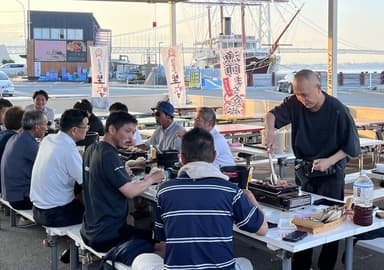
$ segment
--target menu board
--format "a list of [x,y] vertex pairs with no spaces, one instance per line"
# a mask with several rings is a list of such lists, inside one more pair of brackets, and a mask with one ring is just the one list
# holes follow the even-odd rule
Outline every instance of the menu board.
[[80,41],[76,40],[77,41],[67,41],[67,62],[86,62],[87,60],[87,55],[86,46],[84,41]]

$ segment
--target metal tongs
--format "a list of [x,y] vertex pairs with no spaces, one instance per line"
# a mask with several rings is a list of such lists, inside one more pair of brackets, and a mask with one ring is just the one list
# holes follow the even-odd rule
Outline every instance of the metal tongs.
[[270,180],[272,185],[277,185],[280,181],[275,171],[275,170],[272,158],[272,154],[270,150],[270,148],[267,149],[269,162],[271,170],[271,176]]

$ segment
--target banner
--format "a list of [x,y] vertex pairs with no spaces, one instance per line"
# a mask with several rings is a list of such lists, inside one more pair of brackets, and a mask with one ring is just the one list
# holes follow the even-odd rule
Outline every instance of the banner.
[[245,70],[243,48],[228,48],[220,51],[220,57],[221,75],[223,90],[223,94],[224,104],[223,108],[224,112],[224,115],[232,115],[237,116],[246,114],[246,91]]
[[183,60],[181,54],[181,49],[180,45],[175,47],[167,48],[162,48],[161,53],[164,65],[166,76],[169,94],[169,99],[171,104],[175,106],[182,105],[186,105],[186,92],[185,88],[184,77]]
[[98,47],[90,47],[91,66],[92,76],[92,102],[94,107],[99,108],[103,108],[107,109],[109,105],[108,99],[109,95],[109,87],[108,83],[109,77],[109,48],[105,46],[100,46]]

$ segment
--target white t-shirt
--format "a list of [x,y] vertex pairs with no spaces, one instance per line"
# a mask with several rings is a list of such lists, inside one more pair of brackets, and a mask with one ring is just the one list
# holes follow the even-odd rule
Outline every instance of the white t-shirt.
[[75,182],[82,184],[83,171],[82,166],[82,159],[74,141],[70,136],[60,131],[56,134],[51,134],[46,136],[40,144],[39,149],[32,171],[30,194],[30,198],[34,205],[41,209],[48,209],[69,204],[74,198],[74,188]]
[[231,151],[227,141],[223,135],[218,132],[214,127],[210,132],[213,137],[214,141],[214,145],[216,153],[216,158],[213,163],[217,168],[225,166],[232,166],[236,165],[235,162],[234,158]]

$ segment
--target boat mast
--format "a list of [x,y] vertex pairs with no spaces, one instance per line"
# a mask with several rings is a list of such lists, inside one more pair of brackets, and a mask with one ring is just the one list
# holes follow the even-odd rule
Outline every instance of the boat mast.
[[240,5],[241,9],[241,23],[242,39],[242,47],[245,51],[246,47],[246,41],[245,24],[245,11],[244,4],[242,1]]
[[274,43],[272,45],[270,52],[271,56],[276,51],[279,46],[279,42],[282,37],[288,29],[289,27],[295,19],[301,10],[303,6],[303,4],[296,12],[292,18],[289,22],[285,27]]
[[209,45],[209,49],[212,49],[212,36],[211,21],[211,6],[209,6],[207,7],[208,11],[208,29],[209,33],[208,31],[209,39],[208,38]]
[[221,33],[223,36],[224,32],[224,21],[223,23],[224,17],[223,7],[224,6],[220,5],[220,17]]

